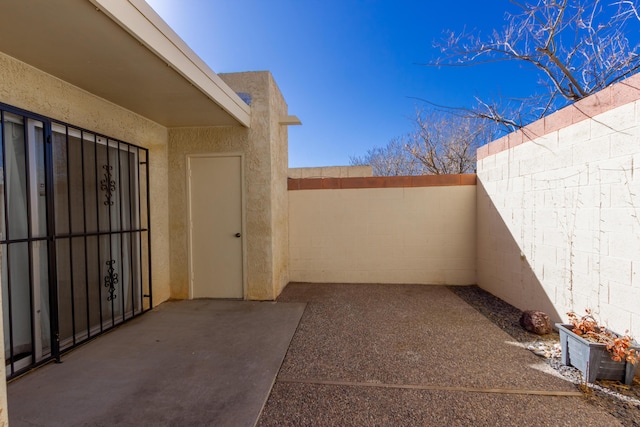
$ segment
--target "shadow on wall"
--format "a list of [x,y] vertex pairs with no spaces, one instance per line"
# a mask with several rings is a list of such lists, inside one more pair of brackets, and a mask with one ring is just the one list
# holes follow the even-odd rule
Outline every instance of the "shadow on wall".
[[562,321],[562,315],[557,312],[553,300],[556,296],[549,296],[542,285],[525,256],[526,251],[519,246],[511,231],[507,227],[496,207],[484,187],[480,179],[477,180],[477,282],[478,286],[521,310],[540,310],[548,314],[554,323]]

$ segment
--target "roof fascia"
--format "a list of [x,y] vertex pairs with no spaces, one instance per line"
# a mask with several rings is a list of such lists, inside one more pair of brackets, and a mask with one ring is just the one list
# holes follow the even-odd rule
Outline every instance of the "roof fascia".
[[89,0],[92,4],[124,29],[142,44],[161,58],[171,67],[237,120],[241,124],[246,127],[250,126],[251,109],[218,75],[201,59],[187,45],[160,17],[144,0]]

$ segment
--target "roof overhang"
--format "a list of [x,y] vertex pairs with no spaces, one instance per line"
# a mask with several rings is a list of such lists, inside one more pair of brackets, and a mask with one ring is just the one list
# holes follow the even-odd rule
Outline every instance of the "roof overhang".
[[203,62],[155,12],[144,0],[0,0],[2,11],[0,21],[0,51],[58,78],[168,127],[250,125],[250,107]]

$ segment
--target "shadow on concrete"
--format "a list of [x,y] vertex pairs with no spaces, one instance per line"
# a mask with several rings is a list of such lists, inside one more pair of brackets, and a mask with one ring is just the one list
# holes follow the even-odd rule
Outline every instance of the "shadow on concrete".
[[49,364],[8,384],[9,421],[12,427],[21,426],[253,426],[257,420],[305,307],[304,303],[245,302],[240,301],[193,300],[163,303],[150,312],[63,356],[61,364]]

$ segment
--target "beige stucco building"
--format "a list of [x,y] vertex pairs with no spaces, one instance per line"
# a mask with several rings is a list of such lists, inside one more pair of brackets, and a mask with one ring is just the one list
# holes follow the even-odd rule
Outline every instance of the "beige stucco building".
[[[171,298],[214,297],[266,300],[274,299],[288,282],[287,127],[300,121],[287,113],[287,105],[270,72],[256,72],[216,75],[166,24],[143,0],[83,0],[60,2],[28,0],[18,2],[2,1],[2,15],[13,17],[0,28],[0,104],[3,140],[1,208],[3,309],[6,371],[2,376],[13,377]],[[7,423],[6,390],[2,384],[0,421]]]
[[[593,306],[618,330],[638,331],[638,274],[637,175],[640,98],[638,75],[480,149],[477,176],[371,177],[371,169],[347,167],[287,169],[287,128],[301,122],[292,115],[270,72],[216,74],[177,36],[143,0],[0,0],[5,21],[0,28],[0,233],[2,288],[2,332],[5,349],[4,378],[13,378],[172,298],[220,298],[274,300],[290,281],[360,283],[477,284],[521,309],[544,309],[560,321],[563,311]],[[0,425],[7,423],[6,381],[0,381]]]

